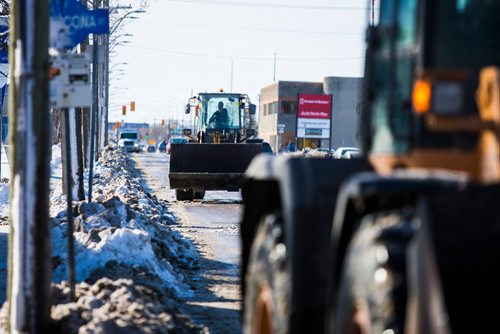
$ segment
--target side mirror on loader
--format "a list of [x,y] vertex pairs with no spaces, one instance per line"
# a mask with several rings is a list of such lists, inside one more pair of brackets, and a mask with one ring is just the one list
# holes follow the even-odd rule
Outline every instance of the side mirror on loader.
[[256,105],[254,104],[250,104],[249,114],[254,115],[256,114]]

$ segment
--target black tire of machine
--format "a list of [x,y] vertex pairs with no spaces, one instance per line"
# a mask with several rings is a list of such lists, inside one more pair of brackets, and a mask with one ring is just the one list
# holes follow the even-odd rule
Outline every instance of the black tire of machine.
[[194,197],[194,193],[192,189],[175,189],[175,193],[177,201],[192,201]]
[[205,194],[205,190],[197,192],[194,192],[194,199],[202,200],[204,198]]
[[409,242],[414,233],[414,226],[412,222],[413,210],[409,208],[398,210],[374,213],[362,218],[360,226],[348,248],[338,288],[337,299],[337,312],[328,316],[328,328],[333,329],[335,334],[364,333],[391,333],[397,334],[404,333],[405,314],[407,297],[406,264],[406,250]]
[[285,268],[286,247],[283,243],[282,218],[275,214],[270,214],[263,217],[260,223],[252,246],[248,268],[245,279],[247,288],[245,296],[245,313],[243,319],[243,334],[281,334],[288,333],[289,319],[288,299],[289,289],[289,274]]

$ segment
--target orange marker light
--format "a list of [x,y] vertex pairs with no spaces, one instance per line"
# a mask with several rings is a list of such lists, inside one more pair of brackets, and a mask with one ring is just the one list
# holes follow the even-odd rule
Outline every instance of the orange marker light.
[[432,91],[431,82],[424,80],[417,80],[414,85],[412,98],[413,102],[413,106],[414,110],[418,113],[425,113],[430,110]]
[[51,66],[49,69],[49,80],[51,80],[55,77],[59,75],[60,75],[61,72],[59,68]]

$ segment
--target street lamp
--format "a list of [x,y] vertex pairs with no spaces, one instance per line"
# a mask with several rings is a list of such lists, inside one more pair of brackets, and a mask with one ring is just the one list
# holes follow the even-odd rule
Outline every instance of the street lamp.
[[131,37],[134,35],[129,33],[124,33],[113,37],[114,38],[110,39],[110,44],[115,43],[119,38],[126,37]]
[[116,63],[112,65],[114,66],[109,67],[109,71],[111,71],[116,67],[122,65],[127,65],[130,63],[126,62],[119,62],[121,63]]
[[115,47],[126,44],[130,44],[132,42],[128,41],[119,41],[121,42],[113,43],[109,48],[110,53]]
[[115,32],[125,19],[129,18],[130,19],[136,19],[139,17],[135,16],[131,16],[134,14],[138,14],[145,13],[145,11],[141,9],[138,10],[130,11],[115,21],[113,23],[110,28],[110,35],[111,35]]

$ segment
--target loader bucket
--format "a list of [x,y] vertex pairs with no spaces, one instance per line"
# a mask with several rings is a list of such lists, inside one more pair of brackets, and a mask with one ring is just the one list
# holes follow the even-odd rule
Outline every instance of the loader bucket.
[[172,144],[170,160],[169,180],[171,189],[183,189],[228,190],[236,191],[240,189],[242,184],[244,173],[253,158],[260,153],[262,153],[262,143],[242,144],[238,143],[204,144],[190,144]]

